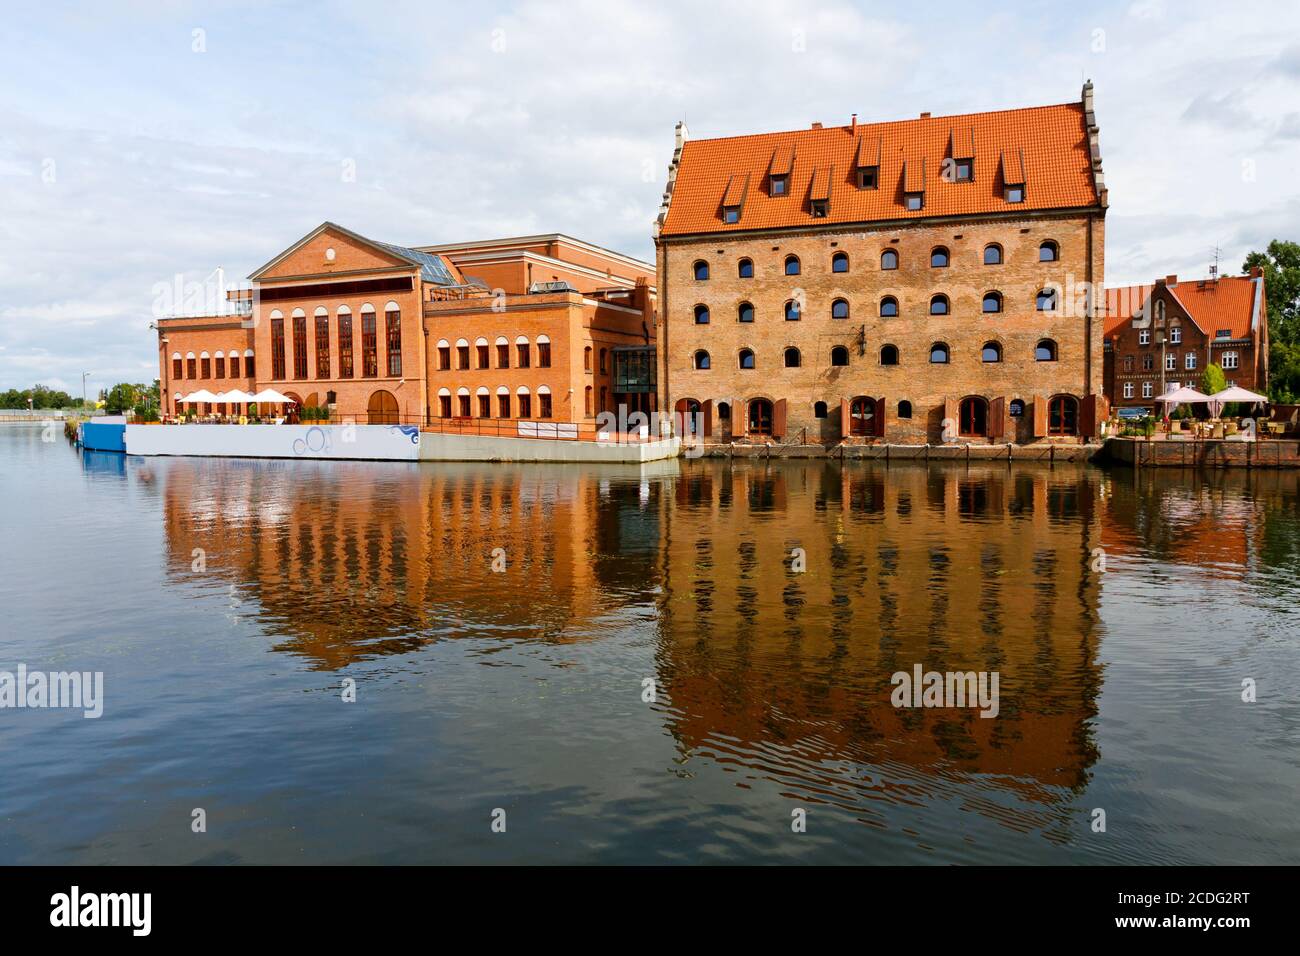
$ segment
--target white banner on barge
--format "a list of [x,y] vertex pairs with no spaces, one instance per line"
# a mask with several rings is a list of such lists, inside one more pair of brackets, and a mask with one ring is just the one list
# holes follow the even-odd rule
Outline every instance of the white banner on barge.
[[416,461],[420,459],[420,430],[414,425],[261,425],[215,424],[143,425],[129,424],[125,430],[125,450],[128,455],[155,456],[181,456]]

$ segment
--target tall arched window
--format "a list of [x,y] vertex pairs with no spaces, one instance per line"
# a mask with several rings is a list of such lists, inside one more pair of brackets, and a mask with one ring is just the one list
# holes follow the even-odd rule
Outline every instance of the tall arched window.
[[832,304],[832,319],[847,319],[849,316],[849,304],[847,300],[843,299],[835,299]]
[[1048,435],[1072,436],[1078,434],[1078,400],[1071,395],[1060,395],[1050,398],[1048,405]]
[[991,243],[984,248],[983,257],[983,261],[985,265],[997,265],[1003,263],[1003,251],[1001,246],[996,243]]
[[834,346],[831,351],[831,366],[836,367],[843,367],[849,365],[849,353],[847,348],[843,346]]
[[707,280],[709,277],[709,266],[707,262],[703,260],[698,260],[693,264],[694,278],[697,280]]
[[753,305],[748,302],[743,302],[739,305],[738,312],[738,321],[742,323],[753,323],[755,316],[755,310]]
[[897,317],[899,313],[899,308],[897,299],[892,296],[887,296],[881,299],[879,314],[883,317]]
[[741,258],[738,264],[738,278],[752,278],[754,274],[754,269],[752,260],[748,258]]
[[891,366],[898,365],[899,361],[899,355],[897,347],[891,344],[886,344],[881,347],[880,354],[880,364],[883,366]]
[[949,349],[947,345],[943,343],[933,343],[930,349],[929,360],[932,364],[947,364],[949,361]]
[[898,268],[899,260],[898,254],[895,250],[887,249],[882,252],[881,259],[881,270],[894,270]]
[[480,337],[475,341],[476,361],[476,367],[479,369],[488,369],[490,366],[490,350],[488,340],[484,337]]
[[1057,360],[1057,345],[1052,339],[1043,339],[1038,342],[1035,349],[1035,361],[1048,362]]
[[695,324],[709,324],[710,319],[708,307],[702,304],[694,306],[694,318]]
[[784,311],[786,321],[798,321],[802,318],[798,300],[793,299],[786,302]]
[[950,310],[949,301],[945,295],[941,294],[937,294],[931,297],[929,311],[931,315],[948,315]]
[[946,268],[950,263],[950,256],[948,248],[943,246],[933,248],[930,257],[930,264],[932,268]]
[[977,437],[983,437],[987,435],[988,416],[988,405],[987,400],[979,396],[969,396],[962,399],[959,408],[959,433],[964,436]]
[[784,363],[786,368],[798,368],[801,364],[801,356],[798,348],[793,347],[789,347],[784,350]]
[[856,436],[873,436],[877,434],[876,403],[874,399],[862,396],[853,398],[850,404],[850,434]]
[[503,336],[498,336],[495,341],[495,345],[497,364],[497,369],[508,369],[510,366],[510,345],[508,340]]
[[800,275],[801,271],[800,259],[794,255],[788,255],[785,260],[785,275],[790,276],[795,276]]
[[982,310],[985,314],[998,313],[1002,312],[1002,295],[996,291],[992,291],[984,293],[982,304]]
[[584,349],[584,371],[591,372],[593,368],[592,361],[593,348],[587,345]]
[[1055,290],[1049,288],[1040,290],[1036,297],[1036,309],[1039,311],[1052,312],[1056,311],[1057,303],[1057,295]]
[[1040,244],[1039,251],[1039,262],[1052,262],[1059,260],[1059,246],[1054,240],[1045,240]]
[[755,357],[753,351],[749,349],[743,349],[739,351],[738,360],[738,365],[740,369],[747,370],[751,370],[755,368]]
[[847,253],[841,251],[833,254],[832,259],[832,273],[847,273],[849,270],[849,258]]
[[708,370],[710,367],[710,356],[708,352],[704,350],[697,350],[694,355],[694,367],[698,370]]
[[1002,350],[1000,344],[994,341],[990,341],[985,343],[982,348],[982,361],[986,363],[997,363],[1002,361]]

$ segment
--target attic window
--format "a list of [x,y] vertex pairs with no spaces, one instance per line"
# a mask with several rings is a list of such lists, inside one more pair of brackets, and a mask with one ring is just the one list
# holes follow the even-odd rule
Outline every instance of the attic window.
[[869,166],[858,169],[858,188],[863,189],[874,189],[878,188],[879,182],[879,168],[876,166]]
[[828,200],[811,200],[811,214],[813,218],[826,218],[828,215]]
[[723,219],[725,223],[738,223],[740,216],[740,206],[725,206],[723,209]]
[[789,183],[788,179],[788,175],[772,175],[770,182],[770,194],[773,196],[780,196],[788,194]]
[[909,192],[904,195],[906,209],[915,211],[923,209],[923,202],[924,194],[921,192]]
[[953,171],[954,181],[959,182],[964,182],[971,181],[973,177],[973,161],[970,159],[956,159],[953,164]]
[[1007,203],[1022,203],[1024,200],[1024,188],[1023,184],[1013,185],[1008,184],[1005,188],[1004,198]]
[[1215,337],[1219,339],[1230,339],[1232,336],[1230,329],[1217,329],[1215,335]]

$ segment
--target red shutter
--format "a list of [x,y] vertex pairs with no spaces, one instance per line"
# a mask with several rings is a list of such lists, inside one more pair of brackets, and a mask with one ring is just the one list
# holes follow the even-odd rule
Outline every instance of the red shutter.
[[674,411],[673,422],[676,435],[683,437],[689,434],[688,427],[689,424],[686,419],[687,399],[683,398],[677,400],[674,406]]
[[1096,394],[1089,394],[1082,401],[1080,421],[1080,434],[1089,438],[1099,437],[1100,426],[1109,416],[1109,403],[1104,395]]
[[[940,432],[941,438],[946,433],[950,434],[955,437],[960,433],[960,424],[959,417],[958,400],[953,398],[945,398],[944,403],[944,422],[941,422],[941,427]],[[951,422],[951,430],[949,431],[946,422]]]
[[847,438],[851,435],[850,401],[846,398],[842,398],[840,406],[841,434],[843,438]]
[[885,412],[886,402],[884,397],[875,398],[875,414],[874,418],[875,434],[878,437],[884,437],[885,433]]
[[989,404],[989,438],[994,439],[1002,438],[1006,433],[1006,399],[1002,397],[996,397]]
[[1046,397],[1035,395],[1033,402],[1033,437],[1046,437],[1048,428],[1048,409]]
[[774,403],[773,424],[773,437],[784,438],[786,434],[787,403],[786,399],[779,399]]
[[710,437],[712,432],[713,410],[713,402],[711,399],[705,401],[702,408],[703,414],[703,437]]

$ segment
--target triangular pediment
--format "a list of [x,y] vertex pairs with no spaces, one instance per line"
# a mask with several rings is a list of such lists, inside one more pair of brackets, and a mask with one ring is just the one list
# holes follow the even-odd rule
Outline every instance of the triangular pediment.
[[249,278],[254,281],[266,281],[304,276],[313,276],[415,268],[417,264],[384,246],[330,222],[325,222],[251,274]]

